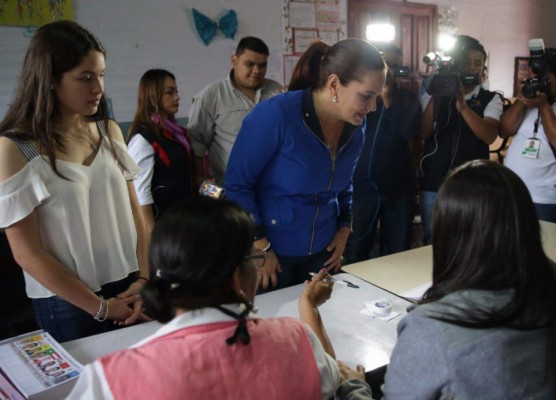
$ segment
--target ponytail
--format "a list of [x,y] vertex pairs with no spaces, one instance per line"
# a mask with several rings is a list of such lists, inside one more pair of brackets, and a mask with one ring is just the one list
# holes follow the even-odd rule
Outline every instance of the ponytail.
[[288,91],[298,90],[302,90],[310,87],[314,89],[318,86],[318,82],[319,78],[321,61],[325,58],[330,46],[321,41],[316,41],[310,45],[300,58],[294,69],[288,86]]
[[368,71],[386,71],[386,65],[380,52],[369,42],[359,39],[346,39],[329,46],[323,42],[317,41],[310,46],[301,57],[295,67],[288,87],[289,91],[310,88],[314,90],[325,87],[328,77],[334,74],[338,76],[341,84],[345,86],[354,80],[361,80],[364,73]]

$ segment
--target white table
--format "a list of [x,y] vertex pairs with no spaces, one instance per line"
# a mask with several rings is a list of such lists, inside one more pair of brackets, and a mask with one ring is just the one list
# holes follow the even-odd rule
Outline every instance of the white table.
[[[432,246],[426,246],[415,249],[344,266],[342,270],[393,293],[398,295],[402,295],[410,290],[427,284],[432,281]],[[548,257],[556,262],[556,224],[544,221],[540,221],[541,231],[541,238],[543,243],[543,247]]]
[[[337,274],[337,279],[345,279],[361,287],[356,289],[336,284],[331,299],[319,308],[326,329],[336,354],[337,359],[344,361],[353,366],[359,363],[364,365],[368,371],[387,365],[397,338],[397,324],[406,313],[406,309],[411,303],[392,294],[349,274]],[[291,287],[256,297],[256,304],[259,308],[259,315],[263,317],[290,316],[298,317],[297,302],[300,294],[303,289],[303,284]],[[385,298],[392,303],[392,311],[399,312],[399,316],[389,321],[384,321],[362,314],[361,310],[365,309],[364,302],[378,299]]]
[[398,253],[344,266],[342,270],[393,293],[399,295],[411,289],[432,281],[432,247],[430,245]]
[[[355,289],[339,285],[335,285],[331,299],[320,308],[322,318],[338,359],[344,361],[353,366],[360,362],[369,371],[388,364],[397,336],[396,327],[410,303],[356,277],[346,274],[340,274],[336,277],[349,280],[361,288]],[[89,363],[98,357],[117,350],[127,348],[156,331],[161,325],[155,322],[151,322],[68,342],[62,345],[80,362],[84,364]],[[292,316],[298,319],[298,298],[303,289],[303,284],[257,296],[255,302],[259,310],[257,315],[263,317]],[[375,319],[360,312],[365,308],[364,302],[384,297],[393,304],[393,311],[402,314],[389,321]]]

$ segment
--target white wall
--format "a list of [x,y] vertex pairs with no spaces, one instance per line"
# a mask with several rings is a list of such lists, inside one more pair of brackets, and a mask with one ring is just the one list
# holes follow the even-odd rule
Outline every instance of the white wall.
[[[282,26],[283,0],[102,0],[74,0],[76,20],[97,34],[107,49],[108,54],[107,63],[106,92],[113,102],[116,118],[120,121],[132,120],[135,105],[136,89],[140,76],[145,70],[155,67],[165,68],[175,73],[182,98],[179,116],[186,116],[193,95],[210,82],[223,78],[230,68],[230,57],[240,37],[247,35],[260,36],[268,45],[271,52],[268,76],[282,82]],[[426,0],[422,2],[458,8],[459,33],[474,36],[482,42],[490,53],[490,88],[503,90],[508,97],[512,95],[514,56],[528,56],[527,42],[530,38],[543,37],[547,46],[556,46],[556,0]],[[13,95],[22,60],[29,40],[23,36],[23,28],[0,26],[0,115],[4,114]],[[239,26],[235,41],[226,39],[219,32],[208,48],[201,42],[194,29],[191,14],[192,6],[213,19],[232,8],[238,13]]]
[[[129,122],[133,117],[135,106],[137,85],[142,74],[149,68],[165,68],[175,74],[182,99],[179,116],[186,116],[193,96],[210,82],[224,78],[230,69],[230,59],[240,38],[247,35],[257,36],[264,40],[270,49],[268,77],[282,81],[281,0],[256,0],[256,5],[254,0],[165,0],[161,1],[145,0],[74,0],[75,20],[97,35],[107,50],[105,89],[107,96],[112,99],[116,120]],[[30,39],[23,38],[23,28],[0,26],[0,115],[4,115],[13,96],[22,61]],[[195,30],[191,13],[193,7],[214,20],[231,8],[237,12],[239,22],[235,40],[227,39],[219,31],[208,47],[203,44]]]

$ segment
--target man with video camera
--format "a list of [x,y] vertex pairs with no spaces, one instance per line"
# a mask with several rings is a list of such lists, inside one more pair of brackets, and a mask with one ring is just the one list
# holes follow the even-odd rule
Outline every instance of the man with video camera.
[[542,39],[532,39],[529,43],[531,54],[529,66],[533,76],[523,82],[518,97],[509,110],[505,112],[501,120],[501,137],[513,136],[506,159],[506,165],[516,173],[525,183],[532,197],[539,219],[556,223],[556,68],[556,48],[545,48]]
[[425,88],[431,100],[423,108],[421,137],[425,141],[423,155],[420,162],[419,181],[422,225],[425,245],[430,243],[430,222],[431,212],[439,187],[450,170],[470,160],[489,158],[489,146],[498,136],[500,118],[503,110],[502,99],[497,93],[486,90],[481,87],[481,79],[484,75],[485,62],[487,55],[485,50],[478,40],[466,35],[458,35],[449,63],[441,65],[439,72],[425,81]]

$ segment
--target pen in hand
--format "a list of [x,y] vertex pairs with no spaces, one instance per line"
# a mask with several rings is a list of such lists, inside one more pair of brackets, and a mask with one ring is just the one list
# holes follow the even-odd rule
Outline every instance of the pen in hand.
[[[332,281],[341,285],[347,286],[353,288],[358,288],[360,287],[346,280],[342,280],[336,279],[332,276],[327,274],[325,278],[324,277],[323,282],[330,281]],[[309,275],[311,276],[315,276],[318,274],[314,272],[309,272]]]

